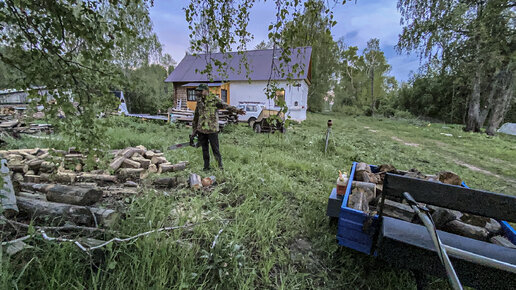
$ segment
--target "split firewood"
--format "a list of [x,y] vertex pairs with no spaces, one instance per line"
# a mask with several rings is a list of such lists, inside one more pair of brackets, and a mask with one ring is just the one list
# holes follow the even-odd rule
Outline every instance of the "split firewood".
[[44,161],[45,160],[41,159],[37,158],[37,159],[30,160],[27,164],[28,165],[30,169],[35,170],[39,170],[41,165]]
[[141,164],[139,162],[129,159],[125,159],[122,164],[121,167],[126,168],[140,168]]
[[29,152],[22,152],[21,155],[25,158],[23,159],[31,160],[37,158],[37,157],[33,155],[28,153]]
[[444,225],[444,230],[453,233],[463,236],[479,240],[487,241],[489,235],[489,231],[482,227],[476,226],[463,222],[459,220],[453,220]]
[[30,169],[24,174],[27,175],[35,175],[35,171]]
[[20,197],[30,198],[31,199],[35,199],[39,200],[46,201],[46,196],[43,194],[38,193],[34,193],[22,191],[21,191],[16,194],[16,195]]
[[13,181],[23,182],[24,178],[23,174],[22,174],[18,172],[17,172],[15,173],[14,173],[13,177]]
[[158,169],[156,165],[154,164],[150,164],[148,168],[148,172],[151,173],[157,173],[158,171]]
[[371,168],[370,167],[367,163],[361,162],[357,164],[356,167],[355,171],[357,172],[361,172],[363,171],[367,172],[371,172]]
[[360,188],[355,188],[357,189],[354,189],[349,197],[348,206],[354,209],[365,212],[369,212],[369,208],[365,193],[364,191],[359,189]]
[[122,168],[119,173],[119,174],[123,179],[130,178],[140,178],[140,174],[145,170],[142,168]]
[[358,189],[362,191],[365,195],[367,203],[369,203],[375,199],[376,197],[376,184],[372,183],[353,181],[352,184],[352,189]]
[[39,170],[42,172],[48,173],[52,173],[58,166],[57,164],[51,162],[45,161],[41,163],[40,166]]
[[189,179],[190,185],[190,187],[196,189],[200,189],[202,186],[201,177],[199,175],[192,173],[194,174],[191,174]]
[[441,171],[443,172],[439,172],[438,176],[439,180],[440,181],[447,184],[456,185],[461,185],[462,183],[462,181],[460,177],[456,174],[452,172],[448,171]]
[[29,166],[27,164],[19,163],[10,163],[6,165],[8,166],[7,167],[13,172],[25,173],[29,170]]
[[170,163],[162,163],[158,165],[159,169],[158,168],[158,173],[163,173],[173,171],[173,167],[174,165]]
[[[51,181],[51,175],[47,173],[40,173],[39,178],[40,182],[47,182]],[[29,180],[28,182],[30,182]]]
[[[142,145],[139,145],[135,147],[137,149],[143,151],[144,154],[147,150],[146,147]],[[139,154],[143,155],[142,153]]]
[[499,235],[500,236],[494,236],[490,238],[490,242],[494,244],[495,244],[509,248],[516,249],[516,245],[511,242],[511,241],[504,237]]
[[79,160],[84,158],[84,156],[82,154],[78,153],[73,153],[71,154],[67,154],[63,157],[65,157],[65,160]]
[[133,160],[139,163],[140,163],[141,167],[145,169],[148,169],[151,163],[151,160],[145,158],[141,156],[136,158],[135,159],[133,155],[132,161]]
[[20,161],[20,163],[23,159],[23,156],[18,154],[8,154],[6,158],[7,158],[8,161]]
[[81,172],[83,168],[83,165],[81,163],[77,163],[79,164],[76,164],[75,169],[76,172]]
[[39,175],[27,174],[24,177],[24,182],[37,183],[41,182],[40,176]]
[[74,173],[72,172],[59,172],[54,175],[54,180],[58,182],[65,183],[73,183],[76,181],[77,177],[78,176]]
[[124,157],[129,158],[134,154],[135,150],[135,148],[129,147],[131,148],[127,148],[123,150],[119,153],[119,155]]
[[163,163],[167,163],[167,161],[165,157],[158,156],[154,155],[156,156],[152,157],[151,162],[152,164],[156,164],[157,165]]
[[73,186],[69,186],[56,184],[47,184],[25,183],[21,183],[22,189],[37,191],[45,193],[48,201],[71,204],[76,205],[91,205],[99,201],[102,196],[102,190],[95,188],[89,188]]
[[147,159],[151,159],[156,153],[152,152],[154,151],[149,150],[145,152],[144,155]]
[[48,151],[46,152],[42,151],[40,152],[44,152],[40,155],[38,155],[39,160],[40,159],[44,159],[48,157],[50,155]]

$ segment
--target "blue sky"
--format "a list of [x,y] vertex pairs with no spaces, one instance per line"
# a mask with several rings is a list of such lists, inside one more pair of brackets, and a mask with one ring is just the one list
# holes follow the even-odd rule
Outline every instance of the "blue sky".
[[[358,46],[361,51],[370,38],[379,38],[381,47],[385,54],[389,63],[392,67],[391,75],[395,76],[398,81],[406,81],[412,71],[417,71],[419,64],[419,59],[415,54],[409,55],[398,55],[394,48],[398,40],[398,36],[402,29],[400,22],[400,15],[396,7],[397,0],[358,0],[356,4],[354,0],[345,5],[337,4],[333,10],[337,24],[331,31],[336,40],[342,38],[347,45]],[[154,29],[164,46],[164,51],[168,53],[179,63],[184,56],[189,44],[189,32],[183,9],[190,2],[186,0],[154,0],[154,6],[149,10],[154,25]],[[274,1],[270,1],[256,3],[251,12],[251,17],[248,30],[254,35],[254,39],[247,45],[251,50],[259,42],[267,39],[268,26],[275,18]]]

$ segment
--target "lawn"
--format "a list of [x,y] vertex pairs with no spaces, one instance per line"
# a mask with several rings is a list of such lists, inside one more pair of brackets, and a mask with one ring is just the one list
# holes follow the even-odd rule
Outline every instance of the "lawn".
[[[286,135],[274,134],[256,134],[244,125],[228,127],[220,136],[225,170],[202,173],[202,158],[200,149],[190,148],[166,151],[168,145],[187,141],[189,129],[119,118],[112,118],[106,142],[113,149],[139,145],[162,150],[170,162],[189,160],[190,165],[186,172],[178,173],[185,176],[192,172],[216,176],[218,184],[212,191],[194,191],[186,187],[164,192],[148,188],[129,202],[125,218],[115,229],[123,234],[134,234],[160,227],[195,223],[192,227],[151,235],[130,243],[113,245],[103,252],[88,256],[71,244],[57,244],[35,239],[30,242],[33,248],[11,258],[2,254],[0,282],[3,288],[58,289],[136,289],[203,288],[213,289],[266,288],[304,289],[308,288],[347,289],[415,289],[415,282],[411,273],[393,268],[359,253],[338,246],[335,240],[336,228],[330,225],[325,214],[327,199],[340,170],[349,171],[352,161],[361,161],[373,164],[389,163],[400,169],[416,168],[426,173],[448,170],[458,173],[471,187],[516,195],[516,137],[503,135],[494,137],[462,131],[460,126],[430,123],[417,120],[397,120],[366,117],[347,117],[335,115],[309,114],[308,120],[289,129]],[[11,142],[7,147],[66,147],[66,138],[56,140],[24,139]],[[334,122],[329,151],[325,155],[323,138],[328,118]],[[447,286],[444,280],[433,280],[430,288],[441,289]]]

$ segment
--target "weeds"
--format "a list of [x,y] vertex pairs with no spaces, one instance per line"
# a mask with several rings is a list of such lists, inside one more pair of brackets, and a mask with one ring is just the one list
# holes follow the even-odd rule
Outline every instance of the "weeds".
[[[390,163],[401,169],[417,168],[423,172],[432,173],[442,170],[456,171],[471,187],[515,194],[514,186],[508,179],[514,178],[516,159],[515,137],[503,136],[489,138],[479,134],[463,133],[459,126],[363,117],[344,117],[332,115],[310,115],[308,120],[289,129],[287,134],[256,134],[245,125],[233,126],[220,135],[222,155],[225,163],[225,171],[214,170],[208,175],[215,175],[219,184],[212,192],[197,192],[189,189],[163,190],[147,189],[141,196],[135,197],[126,212],[126,219],[116,226],[125,236],[160,227],[202,222],[192,228],[151,235],[127,244],[112,245],[104,252],[88,257],[71,245],[57,244],[36,240],[29,242],[34,247],[10,258],[1,253],[0,280],[4,289],[13,288],[13,282],[20,288],[63,289],[133,289],[207,288],[212,289],[260,288],[301,289],[311,288],[343,289],[413,289],[415,284],[411,273],[399,270],[366,256],[338,246],[335,240],[336,229],[330,226],[325,215],[327,199],[339,170],[348,171],[352,161],[363,161],[373,164]],[[187,141],[189,129],[118,117],[109,119],[106,147],[115,149],[139,145],[162,150],[171,162],[190,160],[190,168],[181,174],[185,176],[192,172],[200,173],[203,165],[200,149],[189,148],[167,152],[168,145]],[[9,144],[9,148],[56,146],[65,147],[67,141],[31,139],[26,138]],[[323,141],[327,119],[334,120],[330,150],[325,156]],[[479,173],[457,164],[457,160],[494,172],[500,177]],[[439,289],[448,287],[444,280],[435,280],[430,288]],[[394,140],[393,135],[405,142],[421,144],[415,148]],[[306,244],[306,248],[293,246],[299,238]],[[216,235],[218,242],[212,247]],[[448,137],[443,132],[454,135]]]

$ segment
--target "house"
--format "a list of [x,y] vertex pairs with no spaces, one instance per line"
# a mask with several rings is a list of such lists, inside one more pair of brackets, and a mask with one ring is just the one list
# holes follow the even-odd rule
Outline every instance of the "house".
[[[288,108],[287,114],[294,120],[301,121],[306,119],[308,89],[311,83],[311,47],[291,48],[290,60],[287,65],[279,60],[282,51],[270,49],[246,51],[242,53],[235,52],[225,53],[216,53],[195,55],[186,55],[165,81],[173,83],[173,98],[177,108],[194,110],[196,105],[196,95],[195,88],[202,83],[207,84],[211,92],[215,94],[225,102],[236,107],[241,103],[250,102],[264,103],[267,108],[278,109],[274,100],[269,100],[265,94],[265,90],[270,80],[274,80],[280,90],[276,92],[278,98],[284,98]],[[209,62],[214,61],[227,62],[226,73],[216,72],[217,65],[213,65],[214,71],[211,82],[206,74],[201,74]],[[290,82],[286,79],[288,75],[292,76]],[[249,65],[246,71],[245,61]]]

